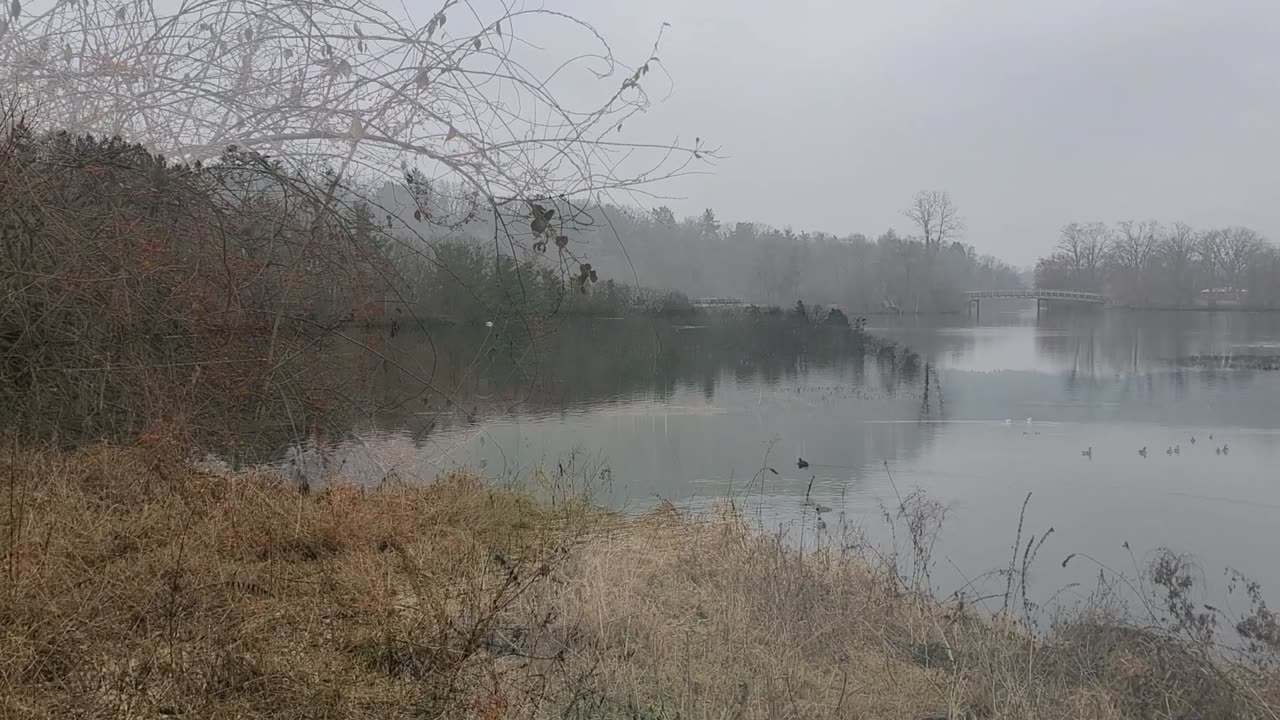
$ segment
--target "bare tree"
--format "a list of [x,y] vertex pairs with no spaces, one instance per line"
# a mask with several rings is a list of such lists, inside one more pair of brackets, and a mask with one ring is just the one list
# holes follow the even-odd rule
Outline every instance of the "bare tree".
[[1071,277],[1070,282],[1074,288],[1096,292],[1100,286],[1100,272],[1104,261],[1112,243],[1112,232],[1106,224],[1097,222],[1085,224],[1071,223],[1065,226],[1062,230],[1058,245],[1058,253],[1070,271]]
[[1118,224],[1118,231],[1111,255],[1114,264],[1125,292],[1134,300],[1145,301],[1146,293],[1147,271],[1156,254],[1162,230],[1160,224],[1154,221],[1123,221]]
[[1202,276],[1200,282],[1206,287],[1212,287],[1216,285],[1219,272],[1222,267],[1222,241],[1223,231],[1215,229],[1209,229],[1197,234],[1195,240],[1195,254],[1200,266]]
[[944,243],[958,239],[965,228],[956,208],[947,192],[943,191],[922,191],[917,193],[911,205],[903,214],[914,223],[920,230],[926,251],[935,254]]
[[1100,287],[1102,278],[1102,272],[1107,256],[1114,241],[1114,234],[1110,227],[1104,223],[1095,222],[1087,225],[1085,229],[1084,268],[1090,286],[1096,289]]
[[1139,222],[1121,222],[1115,231],[1100,223],[1071,223],[1065,226],[1054,252],[1038,260],[1035,269],[1036,287],[1085,289],[1090,255],[1104,255],[1110,293],[1130,303],[1184,306],[1197,300],[1199,290],[1228,287],[1248,292],[1250,305],[1274,307],[1280,297],[1280,252],[1264,238],[1249,228],[1233,227],[1196,231],[1186,223],[1176,222],[1164,229],[1155,221]]
[[1255,231],[1246,227],[1230,227],[1220,232],[1220,260],[1227,282],[1233,287],[1238,288],[1242,287],[1250,262],[1260,251],[1264,244],[1260,235]]
[[1084,228],[1079,222],[1073,222],[1063,227],[1060,236],[1057,246],[1059,256],[1063,265],[1070,270],[1073,275],[1080,275],[1083,263]]
[[1255,306],[1276,307],[1280,302],[1280,251],[1273,245],[1265,244],[1250,262],[1246,286],[1249,304]]
[[1165,265],[1170,293],[1177,302],[1186,303],[1192,300],[1194,291],[1193,278],[1197,236],[1194,230],[1187,223],[1175,222],[1161,240],[1160,253]]

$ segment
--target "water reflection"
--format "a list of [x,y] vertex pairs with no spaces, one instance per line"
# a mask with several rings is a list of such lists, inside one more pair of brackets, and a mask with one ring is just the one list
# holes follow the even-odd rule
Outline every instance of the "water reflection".
[[1277,374],[1259,371],[1191,369],[1180,366],[1176,360],[1197,355],[1280,352],[1280,317],[1251,313],[1114,313],[1046,315],[1038,325],[1026,312],[1001,316],[991,314],[994,324],[978,327],[942,322],[882,324],[873,330],[911,345],[941,368],[939,378],[951,391],[953,417],[974,420],[1030,417],[1063,422],[1138,422],[1182,426],[1280,428],[1280,412],[1276,412]]
[[[635,402],[666,403],[679,394],[695,391],[709,404],[724,385],[776,387],[818,373],[855,387],[863,385],[866,355],[857,335],[843,328],[797,324],[786,316],[709,316],[698,326],[644,320],[589,320],[563,323],[531,344],[519,328],[489,330],[460,327],[431,328],[429,333],[403,332],[385,351],[386,358],[375,374],[380,403],[379,424],[385,428],[411,427],[426,417],[439,424],[509,415],[531,418]],[[889,391],[917,376],[917,357],[906,353],[875,353],[874,364],[890,373]]]
[[1038,323],[1033,314],[1015,305],[1004,313],[984,313],[984,325],[973,326],[960,317],[880,318],[870,330],[902,340],[924,356],[955,369],[1053,371],[1084,376],[1095,376],[1160,371],[1179,366],[1178,360],[1200,355],[1280,354],[1280,321],[1274,313],[1149,312],[1099,311],[1046,313]]

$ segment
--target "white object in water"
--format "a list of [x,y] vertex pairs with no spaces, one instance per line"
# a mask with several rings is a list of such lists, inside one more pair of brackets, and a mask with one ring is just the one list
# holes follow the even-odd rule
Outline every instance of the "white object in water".
[[1026,424],[1032,424],[1032,419],[1031,417],[1027,417],[1026,420]]
[[1006,425],[1011,425],[1012,422],[1011,419],[1006,419],[1005,422]]
[[491,329],[494,325],[493,321],[485,321],[485,326]]

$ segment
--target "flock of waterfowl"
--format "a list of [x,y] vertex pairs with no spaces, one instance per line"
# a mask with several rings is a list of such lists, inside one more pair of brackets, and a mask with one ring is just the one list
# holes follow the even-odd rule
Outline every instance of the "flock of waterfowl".
[[[1220,446],[1214,445],[1215,453],[1220,456],[1229,455],[1229,445],[1226,443]],[[1166,454],[1172,456],[1181,455],[1181,448],[1179,443],[1166,448]],[[1085,457],[1092,460],[1093,456],[1093,449],[1090,445],[1089,447],[1081,451],[1081,456]],[[1138,454],[1144,458],[1148,458],[1148,448],[1145,446],[1138,450]],[[1189,438],[1189,444],[1194,447],[1197,443],[1197,439],[1193,434]],[[1025,421],[1026,425],[1031,425],[1033,421],[1029,416]],[[1012,419],[1005,419],[1005,425],[1013,425]],[[1214,441],[1214,435],[1211,433],[1207,435],[1210,441]]]
[[[1166,448],[1166,455],[1173,456],[1181,456],[1181,447],[1179,443]],[[1214,445],[1215,453],[1220,456],[1229,455],[1229,444],[1225,443],[1221,446]],[[1081,451],[1081,455],[1091,460],[1093,455],[1093,450],[1091,446]],[[1144,446],[1138,450],[1138,454],[1144,459],[1148,457],[1148,447]],[[1197,439],[1193,434],[1189,439],[1190,445],[1194,447],[1197,443]],[[1211,432],[1207,437],[1211,441],[1215,438]]]

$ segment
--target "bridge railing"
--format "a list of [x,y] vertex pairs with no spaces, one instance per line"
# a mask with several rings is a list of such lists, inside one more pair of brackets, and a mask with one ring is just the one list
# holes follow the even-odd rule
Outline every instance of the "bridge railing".
[[966,297],[971,300],[1008,298],[1009,299],[1056,299],[1098,303],[1104,303],[1108,300],[1102,294],[1075,291],[1044,289],[1017,289],[1015,290],[981,291],[971,291],[966,293]]

